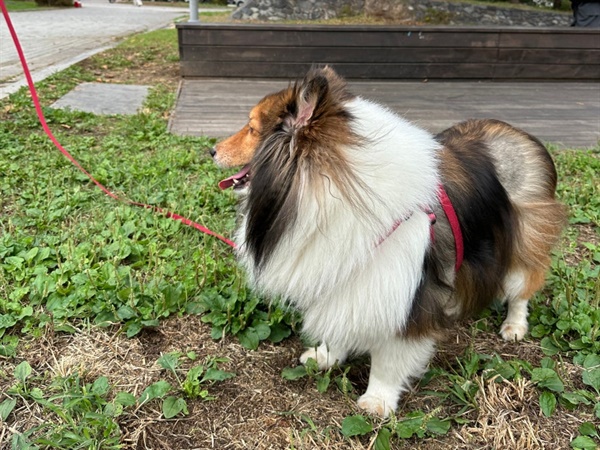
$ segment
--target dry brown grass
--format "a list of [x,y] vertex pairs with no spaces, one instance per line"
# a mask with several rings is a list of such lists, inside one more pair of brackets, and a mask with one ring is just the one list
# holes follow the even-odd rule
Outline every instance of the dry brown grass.
[[[201,361],[206,355],[229,358],[223,369],[236,372],[236,377],[211,387],[212,401],[188,401],[190,414],[186,417],[169,420],[162,418],[159,402],[153,402],[118,418],[126,449],[371,449],[375,435],[361,439],[346,439],[339,432],[342,420],[347,416],[358,412],[353,400],[333,388],[322,394],[317,392],[314,380],[305,378],[293,382],[282,380],[281,371],[286,367],[296,365],[302,345],[298,338],[292,338],[279,345],[263,343],[257,351],[247,351],[233,339],[211,340],[209,327],[196,316],[165,319],[157,329],[144,331],[140,336],[128,339],[115,328],[82,330],[73,335],[56,334],[48,331],[43,339],[22,340],[19,357],[29,361],[38,377],[37,385],[45,391],[54,377],[79,373],[88,383],[100,376],[107,376],[114,387],[113,392],[126,391],[138,396],[150,384],[160,379],[170,380],[171,375],[155,364],[159,356],[170,351],[195,351]],[[550,419],[540,413],[538,402],[539,391],[526,379],[499,382],[481,377],[477,379],[480,389],[477,398],[478,409],[470,411],[464,416],[471,421],[461,426],[453,425],[449,435],[421,440],[411,439],[397,443],[394,448],[435,449],[566,449],[579,424],[592,417],[577,417],[560,408]],[[443,344],[433,364],[452,371],[456,356],[471,346],[475,352],[487,354],[497,352],[505,358],[519,358],[535,362],[543,355],[535,343],[505,344],[494,334],[479,332],[473,336],[465,328],[457,328],[454,341]],[[36,403],[25,401],[14,416],[18,418],[9,425],[2,423],[0,448],[7,448],[12,431],[24,431],[56,417],[47,417]],[[441,407],[440,415],[456,413],[456,406],[449,402],[440,405],[439,399],[419,390],[406,395],[397,417],[411,410],[431,411]],[[365,364],[358,364],[348,376],[358,390],[364,389],[368,370]],[[567,364],[561,375],[571,384],[581,377],[579,370]],[[440,392],[446,390],[445,379],[440,377],[425,388]],[[18,362],[1,359],[0,371],[11,374]],[[7,377],[1,377],[0,391],[8,389]]]

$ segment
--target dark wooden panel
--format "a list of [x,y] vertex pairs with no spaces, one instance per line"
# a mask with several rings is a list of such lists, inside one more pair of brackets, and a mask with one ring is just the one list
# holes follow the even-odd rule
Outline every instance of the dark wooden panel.
[[581,49],[600,49],[600,31],[583,29],[575,33],[559,30],[554,33],[538,33],[534,31],[524,32],[504,32],[500,34],[498,45],[502,48],[547,48],[558,49],[562,48]]
[[600,59],[600,50],[588,49],[548,49],[544,48],[536,49],[510,49],[500,48],[498,51],[498,61],[506,63],[516,63],[520,62],[525,63],[532,62],[544,64],[576,64],[597,63]]
[[582,80],[592,80],[596,81],[600,80],[600,64],[588,65],[577,64],[571,65],[543,64],[506,64],[497,66],[494,73],[494,78],[501,79],[559,79]]
[[[600,65],[558,65],[512,64],[504,65],[488,64],[359,64],[344,63],[332,65],[338,73],[345,77],[363,79],[499,79],[543,79],[596,80],[600,79]],[[224,77],[280,78],[296,78],[305,72],[311,67],[311,63],[298,63],[278,64],[254,62],[246,62],[242,64],[235,62],[196,62],[182,61],[181,65],[183,77],[209,77],[217,75]]]
[[314,64],[332,64],[344,76],[349,78],[398,79],[539,79],[600,80],[600,30],[561,28],[551,29],[527,28],[439,27],[315,26],[265,25],[178,24],[182,76],[187,77],[246,77],[295,78]]
[[258,62],[271,61],[279,63],[300,62],[329,63],[351,62],[358,63],[414,62],[427,63],[436,63],[461,61],[461,63],[494,62],[497,58],[497,49],[491,48],[424,48],[417,52],[413,48],[395,47],[260,47],[222,47],[200,46],[183,46],[182,60],[191,61],[235,61]]
[[359,32],[352,32],[343,28],[327,30],[315,30],[281,29],[265,30],[243,29],[180,29],[180,42],[184,45],[235,46],[256,46],[260,47],[273,46],[335,46],[348,47],[352,46],[369,47],[387,47],[391,46],[416,47],[497,47],[498,34],[494,32],[476,32],[451,33],[444,31],[421,29],[394,31],[370,30]]
[[[443,79],[466,78],[476,79],[481,78],[492,78],[494,69],[494,64],[463,64],[459,67],[455,64],[367,64],[341,63],[331,65],[340,75],[350,78],[375,79],[385,79],[438,78]],[[296,78],[306,72],[311,67],[311,63],[299,63],[275,64],[268,62],[215,62],[207,61],[199,62],[181,61],[182,74],[184,77],[191,76],[205,77],[212,76],[217,73],[224,77],[273,77]]]

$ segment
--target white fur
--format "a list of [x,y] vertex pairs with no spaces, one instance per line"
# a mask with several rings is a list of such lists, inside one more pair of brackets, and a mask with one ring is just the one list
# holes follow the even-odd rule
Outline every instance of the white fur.
[[[438,183],[437,154],[439,145],[429,133],[409,123],[383,107],[358,97],[345,106],[356,119],[352,129],[368,140],[364,147],[344,149],[345,155],[359,180],[371,190],[363,196],[370,214],[361,213],[344,201],[334,185],[321,190],[307,183],[303,186],[298,216],[293,228],[282,239],[260,274],[252,280],[256,287],[270,296],[280,296],[304,314],[304,330],[310,337],[324,344],[316,350],[310,350],[301,357],[304,363],[309,356],[316,358],[321,367],[327,367],[351,353],[370,353],[373,358],[368,392],[359,400],[359,405],[370,412],[386,415],[395,409],[401,392],[407,390],[411,378],[422,374],[433,352],[433,340],[408,341],[399,337],[399,333],[405,328],[413,297],[419,284],[425,254],[430,242],[430,221],[421,208],[435,201]],[[254,274],[254,265],[244,246],[246,224],[243,218],[236,237],[240,259],[250,274]],[[394,222],[411,215],[391,234]]]
[[435,350],[434,340],[427,338],[410,340],[392,337],[382,341],[378,347],[371,349],[371,369],[368,387],[366,393],[359,398],[358,405],[370,413],[382,416],[387,416],[395,411],[400,394],[408,390],[411,378],[421,376]]
[[500,333],[503,338],[508,341],[517,341],[522,340],[527,333],[528,329],[528,299],[521,298],[521,294],[526,286],[525,274],[519,270],[508,274],[504,281],[505,300],[508,304],[508,311],[507,316],[501,327]]
[[344,351],[337,353],[331,349],[323,342],[320,346],[308,348],[300,357],[300,362],[305,365],[310,358],[314,359],[317,363],[320,370],[326,370],[336,364],[341,364],[346,360],[347,355]]

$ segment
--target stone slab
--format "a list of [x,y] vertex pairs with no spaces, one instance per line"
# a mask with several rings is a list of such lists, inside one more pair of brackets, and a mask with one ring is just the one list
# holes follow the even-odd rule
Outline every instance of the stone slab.
[[105,115],[118,114],[132,115],[138,112],[146,98],[149,90],[149,86],[137,85],[125,85],[101,83],[82,83],[50,106],[57,109],[68,109]]

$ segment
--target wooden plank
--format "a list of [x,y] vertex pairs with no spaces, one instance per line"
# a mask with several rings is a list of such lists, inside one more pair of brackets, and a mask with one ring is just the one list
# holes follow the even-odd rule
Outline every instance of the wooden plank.
[[533,33],[539,35],[552,35],[561,34],[565,35],[598,34],[598,30],[586,28],[555,27],[505,26],[479,26],[467,25],[463,26],[447,25],[424,26],[414,25],[351,25],[289,24],[266,23],[260,24],[244,23],[226,24],[222,23],[186,22],[180,22],[176,24],[176,28],[182,30],[234,30],[263,31],[284,31],[293,30],[306,32],[343,30],[354,33],[377,32],[388,33],[392,31],[399,31],[403,32],[419,30],[426,30],[449,34],[474,33],[491,33],[528,34]]
[[[183,60],[188,61],[213,61],[234,62],[238,61],[251,62],[272,61],[278,63],[303,62],[324,63],[341,63],[345,62],[362,63],[384,63],[389,62],[418,63],[436,63],[461,61],[463,63],[486,62],[494,62],[497,58],[497,50],[493,48],[424,48],[417,52],[413,48],[399,47],[336,47],[332,46],[324,47],[266,47],[262,46],[250,47],[239,47],[189,46],[183,48]],[[571,59],[579,56],[575,54]]]
[[561,49],[565,48],[578,49],[600,49],[600,30],[586,29],[582,29],[575,32],[559,30],[557,29],[555,33],[539,33],[534,30],[530,30],[526,32],[513,32],[507,31],[499,34],[498,47],[503,48],[542,48]]
[[580,64],[565,65],[553,64],[500,64],[496,66],[494,73],[494,78],[499,79],[558,79],[585,80],[596,81],[600,80],[600,64],[590,64],[586,65]]
[[[455,46],[466,43],[470,45],[481,46],[521,47],[523,42],[528,48],[585,48],[596,49],[600,48],[600,31],[592,29],[536,28],[448,27],[430,27],[340,26],[311,26],[277,25],[261,26],[181,23],[177,25],[183,45],[206,43],[212,45],[294,45],[303,44],[315,46],[330,39],[338,45],[350,46],[355,45],[365,46],[394,45],[400,44],[407,45],[411,42],[415,47],[428,46],[431,42],[439,41],[440,45]],[[276,35],[279,40],[272,40]]]
[[[478,64],[424,64],[389,64],[339,63],[332,65],[337,72],[344,77],[353,78],[383,79],[438,78],[442,79],[465,78],[479,79],[493,77],[495,65],[482,63]],[[194,76],[202,77],[218,75],[224,77],[255,77],[291,78],[310,69],[313,64],[309,62],[298,62],[279,64],[268,62],[233,62],[205,61],[199,62],[181,61],[181,72],[183,77]]]
[[513,48],[509,49],[501,48],[497,52],[497,58],[500,63],[530,63],[532,62],[544,64],[582,64],[586,63],[597,64],[600,59],[600,49],[554,49],[542,48],[538,49],[522,48]]
[[570,64],[595,63],[600,60],[600,49],[593,49],[503,48],[423,48],[416,52],[414,48],[398,47],[304,47],[221,47],[188,45],[181,48],[182,59],[189,61],[268,61],[287,62],[328,62],[332,63],[349,61],[358,62],[494,62],[532,62],[550,64]]
[[336,29],[326,30],[271,29],[264,30],[246,29],[217,29],[207,28],[191,29],[179,28],[180,41],[182,45],[230,46],[246,46],[257,47],[280,46],[332,46],[349,47],[353,46],[368,47],[437,47],[497,47],[498,36],[497,32],[481,31],[466,31],[462,33],[451,33],[445,30],[426,29],[392,30],[385,32],[379,29],[354,32],[341,27]]
[[[535,79],[554,79],[591,80],[596,81],[600,79],[600,65],[582,65],[578,64],[568,65],[544,64],[439,64],[391,64],[338,63],[331,66],[341,75],[348,78],[369,79],[409,79],[413,78],[424,79]],[[199,62],[181,61],[182,76],[208,77],[217,74],[223,77],[281,78],[294,78],[298,74],[306,72],[314,64],[306,62],[278,64],[267,62],[235,62],[205,61]]]

